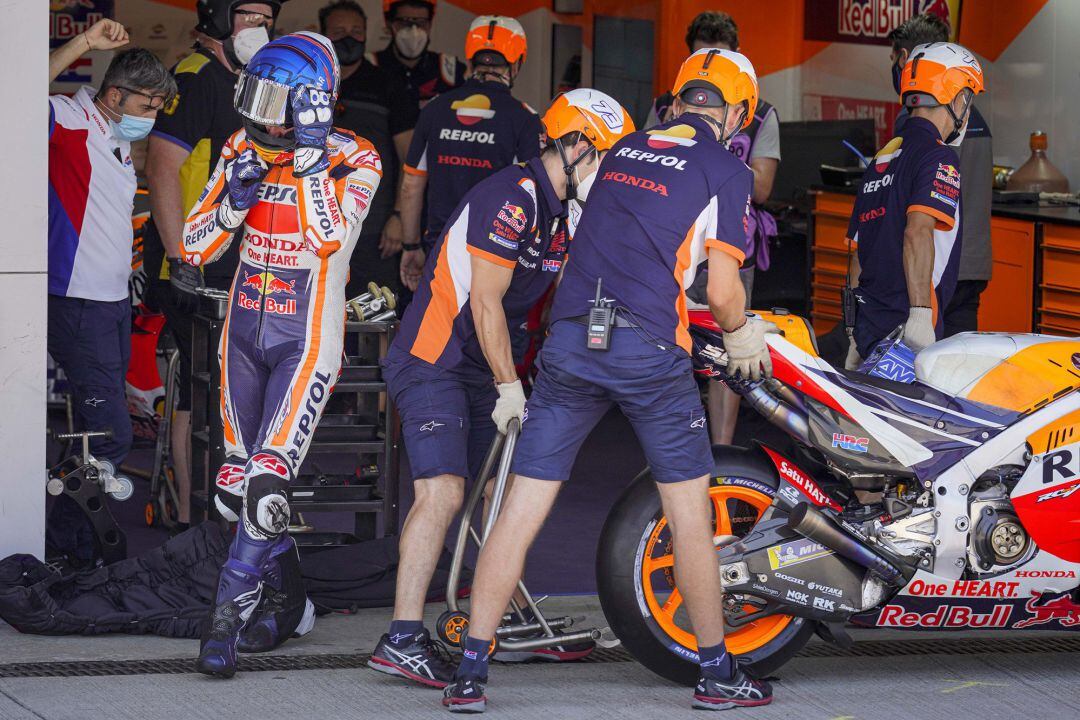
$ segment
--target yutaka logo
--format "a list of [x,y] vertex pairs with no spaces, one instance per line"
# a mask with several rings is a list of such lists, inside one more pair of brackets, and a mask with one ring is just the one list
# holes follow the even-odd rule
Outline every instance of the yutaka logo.
[[846,434],[834,433],[832,437],[832,447],[837,447],[854,452],[865,453],[869,452],[869,438],[862,438]]

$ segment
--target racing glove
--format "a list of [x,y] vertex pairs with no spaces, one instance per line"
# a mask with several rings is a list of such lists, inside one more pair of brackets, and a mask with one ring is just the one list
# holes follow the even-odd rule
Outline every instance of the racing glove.
[[932,316],[932,308],[915,306],[910,308],[908,318],[905,323],[902,337],[904,344],[917,353],[937,341]]
[[193,311],[197,306],[197,290],[205,285],[204,279],[200,270],[193,265],[189,264],[178,258],[169,258],[169,284],[174,293],[177,304],[186,310]]
[[496,425],[499,432],[506,433],[510,420],[516,418],[520,421],[524,416],[526,400],[521,381],[516,380],[509,383],[499,383],[495,385],[499,395],[492,414],[492,418]]
[[262,181],[269,169],[253,148],[247,148],[226,166],[225,171],[230,204],[233,209],[243,211],[250,209],[258,202],[258,192]]
[[728,355],[727,374],[755,381],[772,376],[772,365],[768,347],[764,339],[767,332],[776,332],[776,327],[771,323],[767,323],[755,317],[748,317],[743,325],[731,331],[723,331],[724,347]]
[[328,137],[332,128],[334,96],[330,93],[313,87],[301,87],[293,94],[292,105],[294,124],[295,147],[294,160],[294,176],[301,177],[327,170],[330,165],[327,148]]

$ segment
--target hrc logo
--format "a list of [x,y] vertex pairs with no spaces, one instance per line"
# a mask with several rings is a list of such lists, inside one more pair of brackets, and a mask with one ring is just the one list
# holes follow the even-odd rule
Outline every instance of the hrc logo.
[[868,446],[869,438],[862,438],[851,435],[837,433],[833,433],[832,438],[832,447],[838,447],[852,452],[867,453],[869,450]]

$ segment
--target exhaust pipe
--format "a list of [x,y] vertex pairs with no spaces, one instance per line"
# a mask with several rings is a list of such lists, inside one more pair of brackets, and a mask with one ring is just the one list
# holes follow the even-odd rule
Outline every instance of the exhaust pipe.
[[806,503],[800,503],[791,512],[787,520],[789,528],[835,552],[839,555],[868,569],[876,574],[889,584],[899,585],[902,578],[902,572],[891,563],[846,533],[828,517],[815,508]]
[[797,410],[768,392],[759,383],[742,395],[752,407],[771,423],[803,442],[809,444],[809,427],[808,418]]

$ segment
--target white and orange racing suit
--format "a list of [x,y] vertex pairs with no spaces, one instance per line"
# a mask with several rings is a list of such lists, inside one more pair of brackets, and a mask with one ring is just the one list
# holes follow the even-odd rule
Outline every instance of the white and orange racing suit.
[[183,260],[198,267],[216,260],[239,235],[240,261],[230,292],[229,305],[218,353],[222,379],[221,408],[227,459],[218,476],[218,487],[237,493],[252,476],[272,474],[291,483],[301,465],[341,364],[349,259],[381,177],[381,159],[371,143],[347,131],[334,128],[328,140],[329,169],[303,177],[294,177],[292,152],[271,155],[256,147],[270,167],[259,189],[257,203],[248,210],[235,210],[227,198],[226,167],[251,144],[241,129],[223,147],[217,167],[186,222],[183,234]]

